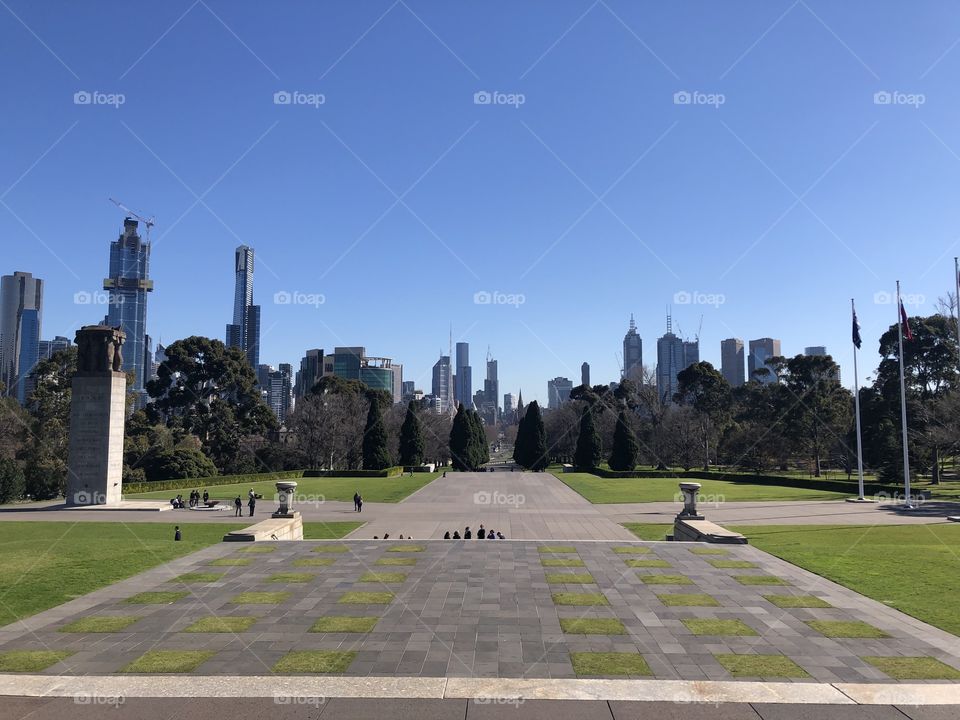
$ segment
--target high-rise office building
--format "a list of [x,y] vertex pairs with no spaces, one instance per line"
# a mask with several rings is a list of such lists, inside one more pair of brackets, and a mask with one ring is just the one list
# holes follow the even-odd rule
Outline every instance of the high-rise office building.
[[729,338],[721,341],[721,373],[731,387],[741,387],[745,381],[744,373],[745,369],[744,344],[742,340],[737,338]]
[[503,397],[503,413],[505,418],[510,419],[517,407],[517,399],[515,395],[511,393],[505,393]]
[[321,349],[309,349],[301,360],[299,369],[296,374],[295,379],[294,394],[296,398],[301,398],[306,396],[323,375],[324,351]]
[[0,381],[3,385],[5,394],[17,398],[22,404],[26,396],[25,380],[38,360],[43,300],[43,280],[34,277],[29,272],[18,272],[0,278]]
[[486,376],[483,390],[475,394],[474,403],[484,422],[489,425],[495,425],[499,419],[499,394],[498,361],[490,358],[489,353],[486,365]]
[[415,381],[402,381],[402,398],[405,400],[412,399],[416,391],[415,386]]
[[433,365],[431,395],[437,398],[438,412],[454,413],[453,379],[451,363],[449,355],[441,355],[437,362]]
[[573,388],[572,381],[564,377],[557,377],[548,381],[548,407],[551,409],[559,408],[563,403],[569,400],[570,393]]
[[631,313],[629,327],[623,341],[623,366],[622,377],[626,378],[637,379],[642,371],[642,340],[637,331],[633,315]]
[[458,342],[456,345],[456,363],[454,371],[454,402],[463,404],[470,408],[473,403],[472,376],[472,369],[469,362],[469,343],[465,342]]
[[[71,348],[72,343],[69,338],[61,336],[56,336],[51,340],[41,340],[39,344],[39,360],[50,359],[54,353]],[[160,346],[158,346],[158,357],[160,350]]]
[[266,379],[267,402],[273,411],[282,426],[285,422],[287,415],[293,407],[292,374],[292,366],[287,363],[281,363],[276,370],[270,369]]
[[657,342],[657,363],[656,376],[658,393],[662,403],[671,405],[678,390],[677,374],[691,365],[699,362],[699,348],[698,341],[685,341],[672,332],[672,317],[667,315],[667,331]]
[[235,251],[235,290],[232,322],[226,326],[226,343],[228,347],[236,347],[243,351],[252,367],[256,368],[259,364],[260,318],[260,307],[253,303],[254,249],[242,244]]
[[335,347],[333,354],[323,356],[323,374],[327,376],[332,375],[346,379],[359,380],[372,390],[385,390],[397,403],[403,368],[398,363],[395,370],[391,358],[366,356],[365,348],[361,346]]
[[748,370],[748,379],[757,381],[764,384],[777,382],[778,378],[768,364],[770,359],[781,355],[780,339],[762,338],[749,341]]
[[393,386],[392,391],[393,401],[395,404],[401,402],[403,397],[403,364],[392,362],[392,360],[389,366],[393,376]]
[[581,366],[581,385],[586,387],[590,387],[590,366],[588,362],[583,362]]
[[149,276],[150,244],[142,239],[138,232],[138,221],[128,217],[123,220],[123,228],[117,240],[111,243],[108,277],[104,279],[103,287],[109,294],[109,308],[105,323],[113,327],[119,327],[127,334],[123,350],[123,370],[134,373],[133,388],[138,394],[138,405],[146,401],[144,386],[148,379],[147,356],[147,334],[146,330],[148,294],[155,288]]

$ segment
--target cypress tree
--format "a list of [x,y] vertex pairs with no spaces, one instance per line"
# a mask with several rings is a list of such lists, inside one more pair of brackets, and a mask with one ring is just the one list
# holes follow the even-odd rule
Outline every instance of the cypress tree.
[[455,470],[463,471],[472,469],[471,440],[474,436],[471,427],[471,423],[465,406],[460,404],[454,419],[450,434],[449,445],[452,465]]
[[374,399],[370,400],[362,446],[363,470],[382,470],[391,466],[391,459],[387,442],[387,434],[383,424],[379,403]]
[[470,415],[473,433],[474,469],[478,469],[489,461],[489,450],[487,442],[482,419],[477,411],[470,411]]
[[527,407],[525,418],[527,425],[527,444],[524,451],[525,461],[522,465],[527,468],[536,471],[543,471],[548,465],[546,435],[541,412],[537,401],[533,400]]
[[577,468],[592,469],[599,465],[602,455],[601,442],[593,420],[593,410],[588,404],[583,410],[580,421],[579,432],[574,455],[574,463]]
[[515,463],[521,467],[527,467],[527,463],[529,442],[529,434],[527,418],[525,414],[520,418],[517,428],[517,432],[514,444],[513,459]]
[[400,430],[399,443],[400,464],[404,466],[417,466],[422,464],[425,446],[421,424],[415,408],[415,403],[411,400],[407,407],[405,418]]
[[614,433],[612,451],[608,462],[611,469],[617,471],[632,471],[636,467],[639,451],[639,447],[632,429],[629,425],[625,409],[620,409]]

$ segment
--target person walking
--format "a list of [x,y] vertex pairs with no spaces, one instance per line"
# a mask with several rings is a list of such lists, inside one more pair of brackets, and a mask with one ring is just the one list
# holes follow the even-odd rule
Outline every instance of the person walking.
[[359,512],[360,495],[358,489],[353,496],[354,508],[355,512]]
[[241,496],[238,494],[234,502],[235,508],[235,517],[242,517],[243,512],[242,511],[242,503]]
[[362,512],[363,499],[361,495],[358,492],[357,499],[357,510],[358,512]]
[[252,517],[254,516],[256,502],[256,498],[251,489],[251,493],[248,502],[249,512],[249,516]]

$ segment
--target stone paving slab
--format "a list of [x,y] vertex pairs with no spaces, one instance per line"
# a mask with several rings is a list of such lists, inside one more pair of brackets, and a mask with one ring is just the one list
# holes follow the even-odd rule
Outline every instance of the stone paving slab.
[[[111,675],[152,650],[204,650],[216,653],[192,672],[196,676],[270,675],[274,665],[290,652],[327,651],[354,653],[344,674],[351,677],[492,678],[575,679],[570,653],[640,653],[655,677],[660,680],[779,681],[790,683],[895,683],[861,658],[868,656],[932,657],[960,670],[960,644],[956,638],[751,547],[729,547],[727,559],[753,562],[754,568],[716,568],[711,557],[694,554],[690,543],[641,543],[567,541],[575,553],[540,553],[545,543],[521,541],[345,541],[256,543],[274,552],[250,554],[234,543],[213,546],[0,630],[0,650],[69,650],[75,654],[41,671],[45,675]],[[734,677],[715,656],[728,653],[786,655],[808,675],[803,678]],[[827,638],[806,623],[812,620],[863,621],[889,635],[882,638]],[[137,616],[141,619],[117,633],[65,633],[60,627],[87,616]],[[245,616],[257,619],[246,631],[237,633],[187,633],[188,625],[209,616]],[[695,636],[683,619],[740,620],[756,636]],[[376,625],[370,632],[308,632],[319,617],[377,617]],[[562,619],[617,619],[627,631],[620,635],[564,633]],[[830,603],[830,607],[779,609],[762,596],[770,594],[811,595]],[[657,596],[678,593],[707,594],[720,602],[718,607],[667,606]],[[127,599],[143,591],[181,591],[188,595],[168,605],[130,604]],[[595,584],[549,584],[545,575],[565,572],[590,573]],[[594,594],[604,605],[562,605],[554,602],[554,593]],[[241,593],[284,593],[275,604],[236,603]],[[365,572],[401,571],[399,582],[359,582]],[[178,582],[180,574],[220,572],[223,576],[211,582]],[[339,602],[348,592],[386,594],[359,605]],[[664,560],[670,567],[629,567],[624,559],[639,558]],[[250,566],[211,566],[211,561],[226,557],[252,558]],[[296,559],[333,557],[329,566],[293,567]],[[581,560],[582,568],[544,567],[543,559]],[[376,566],[379,559],[402,557],[416,559],[413,566]],[[778,578],[784,585],[744,585],[738,578]],[[286,582],[278,573],[306,572],[306,582]],[[615,548],[627,546],[649,550],[641,555],[616,553]],[[347,545],[347,553],[315,552],[333,545]]]

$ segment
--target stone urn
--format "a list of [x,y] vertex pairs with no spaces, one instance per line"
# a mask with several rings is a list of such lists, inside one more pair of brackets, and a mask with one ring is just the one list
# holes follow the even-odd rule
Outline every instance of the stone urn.
[[273,513],[273,517],[293,517],[294,514],[292,506],[293,500],[298,484],[296,481],[278,481],[276,483],[279,505],[277,510]]
[[684,506],[677,518],[702,520],[705,517],[699,513],[697,507],[697,496],[701,487],[701,483],[691,482],[680,482],[679,486],[682,493]]

